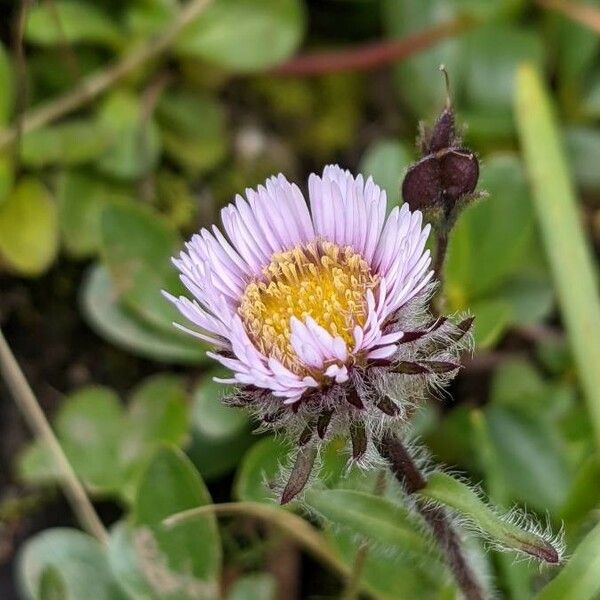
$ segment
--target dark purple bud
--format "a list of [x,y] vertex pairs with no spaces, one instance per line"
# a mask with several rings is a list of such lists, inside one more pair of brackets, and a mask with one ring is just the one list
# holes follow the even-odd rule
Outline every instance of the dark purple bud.
[[367,447],[367,437],[364,422],[356,420],[351,423],[350,430],[350,434],[352,445],[352,456],[354,460],[359,460],[365,454]]
[[454,113],[451,106],[447,106],[442,112],[438,118],[431,134],[427,150],[429,154],[432,154],[449,147],[453,145],[455,140],[455,122]]
[[284,409],[280,409],[273,412],[266,414],[262,419],[264,423],[269,424],[275,423],[281,419],[284,415],[285,414],[285,410]]
[[393,367],[393,372],[400,374],[410,375],[433,374],[441,374],[448,373],[460,368],[460,365],[452,362],[446,361],[422,360],[417,362],[413,361],[402,361]]
[[409,375],[419,375],[426,374],[430,373],[429,369],[421,364],[416,362],[408,361],[402,361],[395,365],[392,371],[395,373]]
[[447,317],[440,317],[434,321],[423,330],[415,331],[410,331],[404,332],[403,337],[399,340],[398,344],[409,343],[415,341],[425,336],[435,332],[437,330],[447,321]]
[[456,331],[450,334],[453,342],[456,343],[460,341],[471,329],[474,323],[475,317],[468,317],[459,323],[456,327]]
[[324,439],[331,420],[333,414],[333,410],[327,410],[322,413],[319,417],[317,423],[317,433],[320,439]]
[[451,372],[460,368],[460,364],[455,363],[448,361],[439,361],[430,360],[426,361],[421,361],[421,364],[427,368],[431,373],[442,374]]
[[460,199],[473,194],[479,178],[479,163],[474,153],[468,149],[460,146],[460,142],[456,135],[454,114],[450,99],[448,75],[444,67],[440,67],[446,80],[447,94],[446,105],[436,122],[433,130],[421,145],[425,155],[415,164],[408,169],[402,184],[402,197],[412,210],[442,210],[447,220]]
[[357,392],[354,387],[347,388],[346,399],[351,405],[360,410],[364,409],[364,405]]
[[377,408],[385,414],[389,416],[398,416],[401,412],[400,408],[387,396],[383,396],[376,404]]
[[448,148],[440,153],[438,160],[440,171],[440,182],[443,189],[443,195],[454,202],[462,197],[473,193],[477,184],[479,176],[479,165],[478,160],[473,152],[465,148]]
[[439,205],[442,201],[442,194],[443,190],[441,185],[440,170],[437,159],[435,155],[428,155],[409,168],[403,180],[401,193],[405,202],[407,202],[411,210],[422,210]]
[[312,445],[302,449],[298,454],[287,483],[285,487],[279,503],[283,505],[288,503],[296,497],[304,488],[307,483],[313,468],[317,453],[316,447]]

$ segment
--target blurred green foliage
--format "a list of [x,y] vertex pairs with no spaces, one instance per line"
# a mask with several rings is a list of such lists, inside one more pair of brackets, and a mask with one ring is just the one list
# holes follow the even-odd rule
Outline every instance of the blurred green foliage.
[[[476,318],[476,354],[452,392],[454,402],[426,405],[414,426],[436,459],[469,474],[500,507],[525,506],[564,530],[573,561],[539,597],[592,600],[600,588],[597,571],[600,544],[595,524],[600,503],[600,465],[573,361],[557,318],[555,292],[532,203],[528,174],[520,153],[513,110],[515,70],[524,60],[538,67],[552,85],[570,170],[586,202],[579,207],[586,220],[598,223],[600,183],[600,37],[587,27],[519,0],[371,0],[312,2],[297,0],[214,0],[161,57],[134,71],[98,99],[48,125],[24,133],[17,144],[0,149],[0,267],[3,279],[50,277],[75,261],[88,270],[79,284],[82,316],[99,337],[126,353],[148,359],[157,373],[143,381],[124,401],[114,389],[91,384],[66,395],[52,421],[66,454],[91,495],[119,503],[123,517],[112,527],[108,549],[76,529],[51,529],[33,537],[21,548],[18,572],[23,597],[35,599],[188,599],[268,600],[275,597],[275,579],[264,571],[266,551],[254,537],[252,561],[229,525],[218,527],[215,516],[205,516],[167,531],[160,522],[172,513],[210,503],[214,485],[223,501],[223,482],[231,483],[230,500],[273,503],[276,474],[286,462],[285,441],[267,436],[254,440],[251,422],[237,409],[222,406],[223,385],[213,383],[202,343],[172,328],[178,316],[159,291],[183,292],[169,260],[190,233],[218,221],[218,210],[237,194],[279,171],[298,181],[327,162],[337,162],[374,177],[396,205],[403,173],[416,156],[414,142],[420,119],[432,120],[444,103],[444,89],[436,68],[444,62],[450,73],[453,99],[468,143],[478,151],[482,165],[481,189],[489,195],[466,209],[452,236],[445,275],[448,312],[472,312]],[[31,5],[25,30],[27,72],[23,74],[0,42],[0,129],[16,122],[20,78],[26,78],[30,108],[59,98],[87,75],[126,58],[166,29],[181,9],[178,0],[49,0]],[[363,572],[364,587],[373,598],[457,598],[450,576],[402,509],[402,492],[391,480],[381,498],[372,497],[375,475],[347,468],[335,440],[323,455],[324,471],[305,502],[316,522],[326,524],[321,542],[347,565],[352,565],[360,540],[371,543]],[[315,50],[380,38],[399,38],[456,18],[470,18],[471,28],[390,66],[385,73],[334,72],[316,77],[284,77],[274,71],[303,45]],[[531,599],[555,574],[519,564],[473,541],[471,551],[506,599]],[[59,475],[41,442],[32,442],[15,461],[19,480],[30,486],[56,485]],[[236,572],[236,582],[219,596],[224,564]],[[572,583],[582,572],[589,576],[575,592]]]

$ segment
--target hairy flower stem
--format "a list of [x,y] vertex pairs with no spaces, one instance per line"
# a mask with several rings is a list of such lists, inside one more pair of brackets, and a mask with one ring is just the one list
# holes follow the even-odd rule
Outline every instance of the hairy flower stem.
[[[466,600],[485,600],[484,592],[475,574],[468,563],[461,546],[459,537],[449,521],[446,511],[442,508],[429,505],[421,500],[416,500],[416,507],[429,526],[440,547],[443,551],[448,565],[454,576]],[[387,432],[376,443],[377,451],[389,462],[392,472],[408,494],[413,494],[426,486],[426,480],[407,449],[399,438]]]
[[434,277],[439,283],[440,289],[443,287],[443,271],[448,245],[449,236],[446,228],[443,224],[437,232],[436,247],[436,251],[434,260],[433,269],[435,274]]

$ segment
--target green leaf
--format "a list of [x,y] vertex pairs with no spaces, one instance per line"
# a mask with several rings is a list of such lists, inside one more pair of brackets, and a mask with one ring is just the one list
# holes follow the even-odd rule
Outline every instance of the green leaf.
[[166,23],[172,20],[175,16],[179,7],[178,0],[139,0],[135,2],[128,4],[126,8],[126,21],[128,28],[128,32],[133,35],[141,35],[145,37],[157,34],[163,30]]
[[38,180],[31,178],[23,178],[15,187],[4,202],[0,204],[0,258],[12,269],[23,275],[32,276],[39,275],[47,269],[55,258],[58,246],[58,223],[56,207],[47,189]]
[[560,141],[558,130],[547,93],[539,75],[532,66],[524,66],[519,72],[515,107],[519,132],[529,177],[532,183],[534,203],[551,269],[556,285],[563,318],[574,354],[582,387],[586,398],[591,421],[596,435],[596,441],[600,446],[600,371],[597,367],[600,362],[600,302],[594,263],[581,225],[577,201]]
[[130,196],[122,189],[109,183],[104,178],[76,171],[67,171],[61,174],[57,188],[57,197],[61,230],[63,243],[69,253],[76,257],[86,257],[98,252],[100,248],[100,240],[101,212],[108,203],[116,203],[125,204],[130,201]]
[[132,426],[137,427],[137,432],[130,432],[134,435],[138,435],[148,442],[161,442],[181,445],[186,437],[188,426],[188,411],[187,404],[188,398],[185,388],[185,382],[182,377],[171,374],[157,374],[147,379],[133,391],[128,407],[128,418]]
[[43,572],[40,578],[39,591],[38,595],[41,600],[68,600],[67,589],[59,571],[54,566],[48,566]]
[[265,573],[256,573],[242,577],[231,586],[227,595],[227,600],[275,600],[276,596],[276,582],[272,575]]
[[4,126],[9,124],[13,108],[14,96],[13,72],[8,53],[0,41],[0,89],[2,89],[2,94],[0,94],[0,126]]
[[49,568],[54,569],[61,579],[68,598],[76,599],[83,598],[87,600],[117,600],[122,598],[111,577],[106,557],[101,545],[89,535],[73,529],[57,528],[46,530],[27,540],[18,555],[17,568],[19,586],[24,597],[34,600],[42,600],[39,593],[41,580]]
[[110,389],[97,386],[89,386],[81,389],[67,397],[62,404],[55,423],[56,432],[68,458],[77,474],[93,489],[100,491],[111,491],[118,490],[122,482],[122,472],[119,466],[120,461],[119,444],[123,436],[127,435],[123,419],[123,410],[118,396]]
[[245,411],[224,405],[221,398],[227,393],[231,391],[229,386],[217,383],[212,380],[212,376],[224,376],[223,372],[218,371],[206,374],[194,391],[192,412],[193,440],[189,453],[196,466],[205,478],[213,478],[224,474],[234,469],[241,459],[244,453],[252,443],[251,426]]
[[280,438],[267,437],[255,443],[245,455],[239,467],[234,484],[234,496],[241,501],[249,501],[273,503],[277,503],[276,494],[268,486],[269,482],[274,480],[279,474],[280,466],[285,460],[289,451],[287,444]]
[[160,133],[156,124],[151,116],[144,115],[140,100],[131,93],[123,90],[118,90],[111,93],[103,103],[98,114],[98,123],[106,130],[110,132],[112,141],[109,147],[97,162],[98,169],[103,173],[121,180],[135,180],[145,175],[155,167],[159,160],[161,147]]
[[525,415],[501,406],[492,406],[485,409],[491,438],[496,451],[496,455],[505,480],[510,486],[514,496],[521,501],[536,509],[555,511],[561,506],[565,499],[570,485],[570,473],[564,457],[564,451],[556,434],[546,421]]
[[337,526],[343,527],[376,543],[400,549],[404,552],[420,555],[431,555],[431,547],[413,520],[408,509],[385,498],[362,492],[350,490],[321,490],[312,488],[305,493],[305,502],[320,515]]
[[600,591],[600,524],[597,524],[578,546],[566,565],[550,583],[544,587],[540,593],[536,596],[536,600],[596,600]]
[[[149,324],[177,337],[184,337],[173,326],[173,321],[179,321],[183,319],[170,302],[163,297],[161,290],[167,290],[178,296],[183,291],[176,270],[171,263],[171,257],[175,254],[181,243],[177,232],[156,214],[141,206],[130,204],[128,205],[110,205],[103,209],[101,227],[101,244],[102,254],[116,288],[120,294],[122,302]],[[196,340],[196,344],[201,347],[201,343]]]
[[522,325],[531,325],[539,323],[549,316],[553,309],[555,296],[553,286],[549,278],[544,275],[533,275],[519,274],[505,283],[494,294],[495,299],[506,304],[510,307],[510,321],[515,324]]
[[400,195],[400,188],[402,179],[412,159],[411,154],[403,144],[392,139],[383,139],[373,143],[367,149],[361,160],[360,172],[366,177],[370,175],[379,186],[386,191],[388,200],[388,209],[402,202]]
[[200,476],[184,454],[167,446],[158,450],[150,462],[141,480],[133,507],[132,518],[137,534],[145,537],[146,550],[152,549],[154,560],[158,561],[172,585],[168,598],[179,598],[216,597],[220,572],[221,548],[216,519],[213,514],[200,516],[184,524],[167,529],[162,524],[162,520],[174,513],[212,503],[211,498]]
[[590,514],[600,505],[600,460],[597,455],[592,455],[583,462],[575,476],[569,493],[560,511],[560,516],[568,525],[567,530],[571,532],[577,531],[582,521],[589,518]]
[[479,27],[466,34],[463,42],[464,78],[464,86],[465,102],[469,107],[485,111],[486,113],[509,112],[512,105],[515,75],[518,64],[522,61],[528,61],[540,67],[544,60],[544,46],[540,37],[535,31],[518,28],[514,26],[492,23],[483,27]]
[[180,56],[195,57],[206,59],[226,68],[242,72],[260,70],[276,64],[292,54],[299,45],[304,28],[304,13],[302,3],[298,0],[221,0],[209,6],[186,30],[176,45],[176,51]]
[[85,315],[90,325],[103,337],[122,348],[139,355],[163,362],[187,364],[198,364],[206,362],[205,348],[194,339],[187,339],[182,336],[173,336],[152,327],[138,318],[119,302],[117,293],[112,284],[108,271],[100,265],[94,265],[83,282],[81,301]]
[[420,497],[434,501],[444,506],[448,506],[473,523],[482,534],[495,545],[505,550],[510,550],[519,552],[546,562],[557,563],[560,557],[560,553],[554,545],[530,528],[526,529],[513,523],[509,517],[501,518],[496,511],[484,503],[478,495],[466,484],[445,473],[436,472],[429,476],[426,486],[417,492]]
[[600,152],[600,131],[596,128],[580,126],[573,126],[567,128],[564,132],[564,141],[566,152],[566,158],[575,180],[578,185],[587,190],[594,191],[600,190],[600,174],[598,171],[596,159]]
[[[396,600],[400,598],[424,600],[439,600],[447,597],[442,594],[442,589],[447,586],[448,577],[443,567],[438,563],[426,558],[420,561],[410,557],[404,553],[402,549],[381,548],[377,545],[370,545],[364,564],[361,578],[365,589],[374,597],[384,600]],[[357,549],[356,534],[337,530],[335,532],[327,531],[325,535],[342,559],[350,566],[354,565]],[[455,598],[455,594],[448,597]]]
[[80,119],[52,125],[29,132],[23,135],[21,143],[21,161],[28,167],[39,168],[54,164],[58,164],[70,166],[89,162],[103,154],[111,143],[113,136],[107,128],[96,122]]
[[55,0],[51,3],[45,3],[33,5],[28,12],[28,16],[25,33],[26,41],[45,46],[57,46],[61,44],[91,43],[108,46],[110,48],[118,48],[123,40],[119,30],[108,16],[92,4],[79,0]]
[[467,208],[458,221],[451,237],[446,268],[446,276],[449,296],[454,308],[463,308],[469,305],[469,300],[479,299],[495,290],[522,267],[533,239],[534,219],[530,198],[522,166],[513,154],[491,156],[482,173],[480,188],[488,192],[490,196]]
[[472,303],[470,309],[475,317],[474,328],[474,338],[476,347],[481,349],[492,347],[497,343],[506,330],[510,323],[511,311],[510,305],[506,301],[493,299],[489,300],[485,299],[477,302]]
[[59,480],[61,474],[45,444],[38,440],[36,440],[23,448],[17,458],[17,470],[19,478],[24,482],[30,485],[46,485],[54,483]]
[[[415,54],[398,63],[394,69],[394,77],[398,93],[416,115],[432,115],[443,107],[445,96],[445,89],[438,72],[439,64],[445,64],[451,74],[455,88],[462,76],[461,42],[457,39],[445,40]],[[383,4],[383,16],[382,23],[391,38],[402,38],[420,31],[455,19],[458,15],[454,4],[445,0],[430,0],[426,3],[419,0],[386,0]]]
[[[571,19],[557,11],[548,11],[546,15],[547,26],[546,30],[550,35],[548,41],[549,47],[553,49],[553,58],[555,62],[556,75],[558,86],[558,96],[568,114],[576,114],[579,109],[587,78],[596,62],[600,41],[596,32]],[[580,0],[579,5],[588,5],[597,9],[597,0]]]
[[[130,523],[121,521],[117,523],[111,528],[107,551],[110,568],[118,585],[127,598],[133,599],[156,600],[163,600],[167,597],[161,584],[161,577],[165,575],[165,569],[156,550],[156,544],[152,535],[147,529],[136,530]],[[165,585],[171,589],[178,584],[178,579],[170,573],[166,573]]]
[[183,379],[175,375],[159,374],[146,379],[134,392],[128,406],[125,428],[128,433],[120,441],[119,453],[124,464],[128,485],[123,491],[127,497],[131,497],[133,492],[131,488],[136,485],[142,470],[145,466],[148,458],[160,444],[183,445],[188,433],[189,425],[187,401],[188,400]]
[[196,176],[214,167],[225,156],[227,139],[224,114],[219,104],[211,96],[184,91],[164,93],[157,107],[157,118],[161,129],[162,139],[166,152],[192,176]]
[[14,181],[14,170],[12,157],[9,153],[0,151],[0,205],[5,201],[12,188]]

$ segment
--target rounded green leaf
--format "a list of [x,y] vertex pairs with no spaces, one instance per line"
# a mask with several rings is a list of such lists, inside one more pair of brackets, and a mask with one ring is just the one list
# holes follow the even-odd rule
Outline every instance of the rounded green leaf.
[[206,361],[205,348],[195,340],[169,334],[154,328],[142,321],[119,303],[118,295],[112,284],[108,271],[100,265],[95,265],[89,272],[83,283],[82,292],[82,304],[85,315],[89,323],[99,334],[120,347],[139,355],[164,362],[187,364],[198,364]]
[[0,202],[0,262],[4,262],[12,269],[23,275],[32,276],[38,275],[47,269],[54,259],[58,248],[58,223],[56,207],[47,189],[38,180],[31,178],[24,178],[17,185],[2,204]]
[[16,466],[19,479],[30,485],[47,485],[57,482],[60,478],[61,474],[45,444],[39,440],[35,440],[20,451],[17,457]]
[[66,43],[78,43],[82,42],[99,44],[111,47],[118,47],[122,41],[121,33],[112,20],[92,3],[79,0],[53,0],[53,3],[42,3],[34,5],[29,9],[25,33],[26,40],[30,42],[45,46],[55,46]]
[[[217,594],[221,560],[221,545],[215,516],[211,514],[200,516],[181,525],[167,528],[161,524],[165,518],[175,513],[211,503],[211,498],[199,474],[184,454],[172,448],[164,447],[156,451],[143,475],[138,488],[132,512],[132,522],[136,529],[134,535],[141,536],[139,542],[145,550],[144,557],[152,557],[173,584],[165,598],[180,598],[215,597]],[[152,587],[156,590],[156,584],[149,580]]]
[[182,446],[187,437],[189,428],[188,407],[188,399],[183,378],[174,375],[158,374],[147,379],[134,390],[128,406],[126,418],[126,435],[121,438],[119,451],[127,479],[127,486],[123,491],[126,497],[130,497],[149,456],[162,444],[171,444],[175,446]]
[[99,491],[116,491],[122,483],[122,472],[119,468],[120,457],[119,448],[120,439],[126,434],[123,417],[123,410],[118,396],[111,389],[98,386],[90,386],[81,389],[67,397],[62,404],[55,423],[56,432],[67,456],[74,469],[87,485]]
[[71,255],[78,257],[86,257],[99,251],[100,245],[101,212],[108,203],[128,203],[130,197],[122,188],[112,185],[100,177],[77,171],[65,171],[60,177],[57,188],[57,197],[62,238],[63,244]]
[[230,69],[238,71],[250,71],[263,69],[276,64],[292,54],[300,42],[304,27],[304,16],[302,3],[298,0],[220,0],[211,4],[186,30],[176,45],[176,52],[182,56],[203,58]]
[[179,91],[163,94],[157,107],[157,117],[161,130],[162,139],[165,151],[191,175],[196,176],[214,167],[225,155],[227,140],[224,115],[220,105],[210,96],[186,91]]
[[126,180],[134,180],[141,177],[153,169],[159,160],[161,143],[158,128],[151,116],[144,116],[140,99],[129,92],[118,90],[107,97],[100,109],[98,116],[98,123],[111,134],[111,144],[97,162],[97,166],[100,171],[115,178]]
[[412,159],[410,153],[403,144],[392,139],[379,140],[368,147],[361,161],[360,171],[365,177],[372,176],[374,181],[387,192],[388,210],[400,202],[401,204],[400,190],[402,179]]
[[74,529],[58,528],[47,530],[29,539],[19,553],[17,565],[19,583],[24,599],[41,600],[39,593],[41,580],[45,572],[50,568],[55,569],[70,599],[103,600],[117,600],[122,598],[111,577],[106,556],[100,544],[90,536]]
[[256,573],[242,577],[231,586],[227,595],[227,600],[275,600],[276,596],[276,582],[273,576],[267,573]]
[[[173,327],[173,322],[182,320],[180,314],[162,294],[162,290],[167,290],[176,295],[182,292],[182,287],[175,269],[171,263],[171,259],[180,245],[179,235],[161,217],[142,206],[130,205],[109,205],[103,210],[101,222],[101,246],[102,254],[116,289],[120,294],[123,303],[149,324],[177,337],[185,337]],[[202,343],[195,340],[196,344],[201,348]]]
[[12,113],[14,98],[13,70],[10,62],[8,53],[0,41],[0,89],[3,91],[0,95],[0,126],[4,126],[8,124]]
[[39,596],[40,600],[68,600],[67,589],[59,571],[55,567],[51,566],[44,570],[40,578],[39,591]]
[[189,451],[193,461],[204,477],[210,478],[222,475],[234,469],[249,446],[252,442],[251,427],[249,420],[245,412],[238,408],[230,407],[223,404],[222,397],[231,390],[229,386],[217,383],[212,380],[213,375],[224,375],[220,372],[215,372],[205,375],[194,391],[192,412],[191,416],[193,429],[193,442]]
[[267,437],[254,444],[244,457],[236,475],[234,486],[234,496],[241,501],[250,501],[276,503],[276,494],[268,488],[269,481],[273,481],[279,473],[280,466],[285,460],[289,451],[287,444],[280,438]]
[[0,151],[0,205],[6,200],[14,182],[14,175],[13,158],[8,151]]
[[34,168],[41,168],[52,164],[69,165],[81,164],[92,161],[105,153],[113,138],[112,132],[106,127],[99,123],[82,119],[78,119],[34,130],[23,135],[21,142],[21,160],[24,165]]
[[541,37],[534,31],[497,23],[491,23],[483,27],[479,27],[466,34],[463,43],[464,92],[466,104],[470,107],[479,109],[487,113],[510,112],[512,105],[516,68],[523,60],[542,66],[545,50]]

